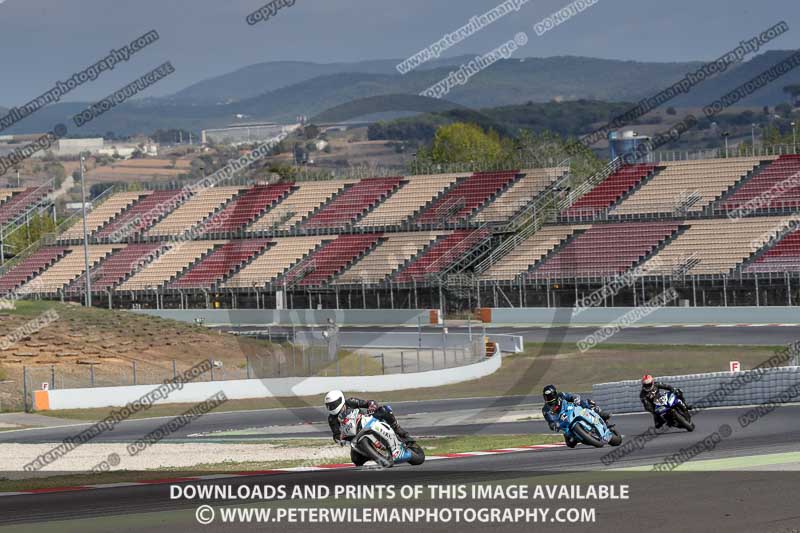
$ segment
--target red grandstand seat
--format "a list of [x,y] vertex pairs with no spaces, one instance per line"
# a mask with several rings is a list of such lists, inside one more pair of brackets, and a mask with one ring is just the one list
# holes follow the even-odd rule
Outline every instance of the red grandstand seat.
[[339,228],[344,227],[354,222],[370,208],[379,203],[401,185],[404,180],[400,177],[389,177],[387,178],[373,178],[365,179],[347,188],[334,197],[331,201],[310,217],[303,225],[307,228]]
[[453,223],[467,218],[477,209],[481,207],[491,198],[516,179],[518,171],[503,171],[501,172],[486,172],[476,173],[458,182],[419,215],[416,220],[420,224],[430,224]]
[[598,277],[616,275],[627,271],[679,229],[678,222],[632,222],[633,223],[597,224],[592,226],[569,242],[560,250],[537,265],[529,276],[535,278]]
[[479,230],[461,230],[455,231],[443,238],[439,239],[419,254],[404,268],[394,275],[394,281],[401,283],[416,281],[424,281],[429,276],[441,271],[468,252],[479,242],[484,239],[490,234],[489,230],[481,229]]
[[568,218],[592,217],[603,212],[611,206],[624,194],[630,190],[651,173],[655,171],[656,166],[651,164],[634,164],[630,165],[624,165],[611,174],[589,192],[580,198],[561,214]]
[[787,208],[795,208],[800,206],[800,155],[782,155],[744,183],[729,197],[718,205],[720,209],[726,211],[731,211],[739,209],[756,211],[764,209]]
[[210,253],[181,276],[166,287],[169,289],[209,289],[266,249],[273,242],[268,239],[244,239],[230,241]]

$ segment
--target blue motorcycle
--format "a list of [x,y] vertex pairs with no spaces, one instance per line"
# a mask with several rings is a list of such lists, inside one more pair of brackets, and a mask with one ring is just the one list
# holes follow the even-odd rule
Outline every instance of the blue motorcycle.
[[691,414],[684,403],[674,392],[668,391],[664,391],[664,393],[657,397],[654,402],[655,412],[663,418],[669,427],[676,427],[684,429],[691,432],[696,428],[691,418]]
[[620,446],[623,437],[613,428],[609,428],[599,414],[592,410],[570,402],[562,402],[562,411],[559,417],[559,429],[565,436],[570,437],[573,441],[600,448],[607,444],[614,446]]

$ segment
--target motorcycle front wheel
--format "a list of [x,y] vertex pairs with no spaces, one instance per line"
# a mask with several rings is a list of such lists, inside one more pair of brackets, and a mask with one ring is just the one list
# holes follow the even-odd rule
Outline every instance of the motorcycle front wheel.
[[409,464],[416,466],[424,463],[425,459],[425,454],[423,448],[419,444],[415,443],[408,446],[408,449],[412,452],[412,456],[410,460],[409,459]]
[[355,466],[359,467],[363,465],[370,460],[370,458],[362,454],[351,448],[350,453],[351,460]]
[[678,427],[685,429],[690,432],[694,431],[695,427],[694,423],[688,419],[677,409],[671,411],[675,422]]
[[619,446],[622,442],[622,437],[615,428],[610,429],[610,430],[613,434],[613,435],[609,441],[610,446]]
[[362,451],[366,455],[368,455],[369,459],[373,460],[381,466],[385,468],[389,468],[393,466],[393,462],[389,450],[387,443],[381,442],[381,449],[375,448],[372,441],[369,439],[364,438],[359,443],[359,451]]
[[599,448],[601,448],[604,446],[604,442],[593,434],[589,432],[579,424],[575,424],[572,429],[572,433],[583,443],[589,445]]

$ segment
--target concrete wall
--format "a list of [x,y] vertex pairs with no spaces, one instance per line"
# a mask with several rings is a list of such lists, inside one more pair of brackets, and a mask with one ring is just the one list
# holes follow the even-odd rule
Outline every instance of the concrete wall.
[[[773,307],[666,307],[655,309],[652,313],[636,322],[642,324],[728,324],[751,323],[800,323],[800,307],[777,306]],[[587,308],[576,314],[571,308],[499,308],[483,309],[481,315],[485,321],[494,324],[559,324],[563,325],[594,324],[608,324],[636,308],[630,307],[606,307],[604,308]]]
[[203,318],[205,325],[234,325],[238,326],[257,325],[325,325],[330,317],[338,325],[416,325],[420,322],[425,325],[438,322],[438,311],[422,310],[373,310],[369,309],[331,310],[280,310],[268,309],[264,310],[244,309],[230,310],[226,309],[218,310],[196,309],[198,310],[136,310],[132,312],[192,323],[198,318]]
[[[331,389],[340,389],[348,393],[370,393],[442,386],[482,378],[495,372],[501,367],[502,357],[498,355],[472,365],[417,373],[370,376],[335,377],[307,377],[237,380],[186,383],[181,390],[175,390],[166,398],[156,403],[198,403],[221,391],[230,399],[323,395]],[[48,406],[49,410],[108,407],[122,407],[137,400],[159,386],[157,384],[136,386],[107,387],[37,391],[36,406]]]
[[[800,386],[800,367],[793,366],[767,369],[761,374],[756,371],[726,372],[660,377],[656,377],[656,381],[662,381],[682,389],[688,403],[702,407],[716,407],[760,404],[781,396],[782,392],[795,386]],[[593,385],[591,397],[603,408],[618,413],[644,411],[638,395],[641,387],[638,379]]]
[[[339,342],[342,347],[365,348],[404,348],[441,349],[444,345],[445,339],[441,332],[432,333],[402,332],[381,332],[339,331]],[[498,343],[502,352],[507,353],[520,353],[523,349],[523,336],[496,334],[486,334],[490,341]],[[447,347],[457,347],[468,346],[470,342],[469,333],[448,333],[446,337]],[[299,342],[310,343],[312,339],[318,343],[323,342],[322,331],[298,331],[296,335]],[[483,337],[481,330],[476,328],[473,332],[472,342],[481,342]]]

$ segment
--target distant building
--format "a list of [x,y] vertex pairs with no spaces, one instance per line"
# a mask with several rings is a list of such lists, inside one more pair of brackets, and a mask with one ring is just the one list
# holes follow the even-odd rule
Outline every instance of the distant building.
[[78,155],[84,152],[88,152],[96,155],[104,146],[104,141],[101,136],[100,138],[72,139],[59,139],[53,146],[51,151],[56,156],[67,156]]
[[212,143],[233,145],[267,141],[276,138],[282,133],[289,133],[299,128],[301,124],[283,125],[275,123],[265,122],[267,123],[259,123],[232,125],[225,128],[202,130],[201,135],[201,140],[202,144]]
[[118,157],[124,159],[130,158],[134,152],[139,151],[148,156],[158,156],[159,150],[159,145],[155,143],[147,143],[142,145],[126,143],[112,143],[107,145],[96,153],[99,155],[105,155],[111,157]]

